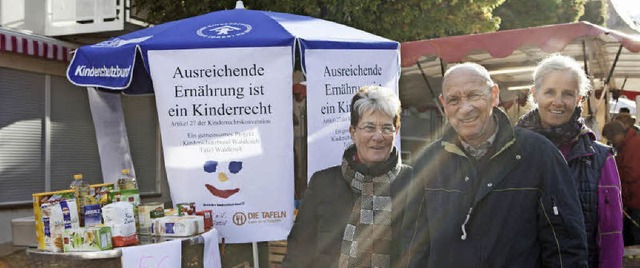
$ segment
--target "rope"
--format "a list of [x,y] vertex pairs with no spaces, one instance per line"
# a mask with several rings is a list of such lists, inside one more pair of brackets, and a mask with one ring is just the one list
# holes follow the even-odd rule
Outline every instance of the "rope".
[[623,212],[626,218],[630,220],[636,227],[640,228],[640,224],[638,224],[635,220],[634,221],[631,217],[624,209]]

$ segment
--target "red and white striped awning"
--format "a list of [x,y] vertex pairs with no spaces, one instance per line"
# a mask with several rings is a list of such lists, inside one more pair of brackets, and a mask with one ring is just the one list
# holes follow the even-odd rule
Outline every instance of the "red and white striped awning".
[[11,52],[30,56],[39,57],[51,60],[62,61],[67,62],[71,60],[70,52],[76,48],[77,46],[67,42],[44,36],[11,30],[0,27],[0,52]]

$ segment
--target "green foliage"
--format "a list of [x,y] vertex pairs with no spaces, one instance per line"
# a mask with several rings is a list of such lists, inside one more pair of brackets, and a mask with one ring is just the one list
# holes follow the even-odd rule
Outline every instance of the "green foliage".
[[522,28],[552,24],[556,24],[574,22],[580,18],[584,12],[584,8],[586,0],[506,0],[503,4],[495,9],[494,15],[502,19],[500,26],[500,30]]
[[[397,41],[406,41],[445,36],[495,31],[500,24],[500,19],[491,15],[494,8],[501,4],[505,0],[353,0],[349,1],[337,0],[276,0],[272,1],[256,0],[243,1],[247,9],[264,10],[310,16],[325,19],[360,29]],[[235,0],[134,0],[136,8],[147,11],[148,21],[155,24],[207,13],[215,10],[231,9],[235,7]]]
[[606,19],[607,15],[606,4],[606,0],[600,0],[596,1],[590,1],[585,4],[585,11],[583,16],[578,20],[583,21],[587,21],[598,25],[605,26]]

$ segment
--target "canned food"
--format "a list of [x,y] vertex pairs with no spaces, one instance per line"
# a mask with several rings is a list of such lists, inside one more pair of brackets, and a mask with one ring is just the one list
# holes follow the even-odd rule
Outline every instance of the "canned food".
[[186,202],[182,203],[178,203],[176,206],[178,211],[178,215],[180,216],[187,215],[195,215],[195,210],[196,212],[195,206],[195,202]]

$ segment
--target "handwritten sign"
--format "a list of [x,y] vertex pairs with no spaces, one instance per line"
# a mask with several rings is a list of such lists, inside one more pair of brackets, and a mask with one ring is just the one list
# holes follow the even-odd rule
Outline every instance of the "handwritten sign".
[[167,241],[161,243],[137,246],[125,247],[121,248],[122,252],[121,262],[123,268],[166,268],[181,267],[181,261],[182,255],[181,250],[181,242],[180,238],[175,240]]

